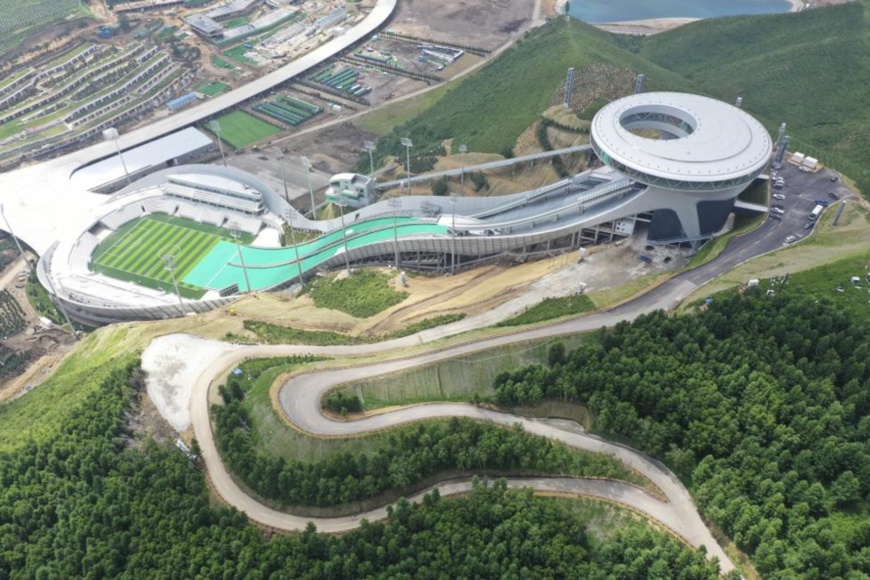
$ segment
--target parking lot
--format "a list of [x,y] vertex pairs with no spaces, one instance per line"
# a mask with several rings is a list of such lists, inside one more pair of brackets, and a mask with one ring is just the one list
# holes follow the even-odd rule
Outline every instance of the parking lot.
[[765,225],[781,237],[780,242],[784,244],[786,238],[793,235],[797,241],[810,234],[812,230],[804,227],[810,222],[809,216],[817,204],[815,200],[821,200],[832,204],[824,211],[837,211],[836,201],[828,192],[832,192],[841,200],[853,195],[838,178],[835,182],[830,181],[832,177],[838,177],[837,172],[825,168],[817,173],[803,172],[793,165],[786,163],[775,175],[784,179],[785,183],[781,189],[771,189],[772,193],[781,193],[785,198],[781,200],[771,199],[771,206],[781,206],[785,213],[779,214],[772,211]]

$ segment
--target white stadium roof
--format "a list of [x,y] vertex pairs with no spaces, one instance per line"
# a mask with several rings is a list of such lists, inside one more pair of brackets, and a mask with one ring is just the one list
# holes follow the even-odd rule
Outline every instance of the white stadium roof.
[[75,170],[70,180],[72,187],[84,190],[93,190],[125,178],[124,164],[131,175],[154,166],[159,166],[168,161],[197,151],[202,148],[213,145],[212,140],[198,129],[190,127],[123,152],[123,160],[116,154],[106,159]]
[[[116,154],[116,145],[112,142],[100,142],[94,145],[57,158],[9,172],[0,174],[0,200],[13,232],[40,255],[67,232],[80,232],[94,213],[95,208],[107,201],[107,196],[88,192],[82,185],[73,183],[71,176],[79,168],[95,161],[109,158]],[[377,0],[373,9],[362,21],[339,36],[284,66],[236,89],[148,124],[134,131],[120,135],[117,142],[123,151],[149,142],[212,117],[229,108],[246,101],[314,67],[377,30],[394,11],[398,0]],[[0,220],[0,229],[7,229],[5,221]]]
[[[755,118],[736,107],[714,99],[692,94],[665,92],[637,94],[611,102],[598,112],[593,121],[591,136],[597,152],[604,153],[612,159],[606,163],[620,169],[619,165],[659,178],[689,182],[723,181],[742,177],[761,170],[767,164],[773,143],[767,131]],[[658,129],[667,137],[658,139],[645,137],[633,133],[631,129]]]

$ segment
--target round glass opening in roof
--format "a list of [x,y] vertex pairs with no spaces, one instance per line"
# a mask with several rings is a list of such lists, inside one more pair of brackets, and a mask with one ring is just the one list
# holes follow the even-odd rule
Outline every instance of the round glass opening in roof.
[[686,110],[671,106],[650,104],[631,107],[626,110],[620,115],[619,122],[622,128],[631,133],[640,137],[659,140],[669,140],[685,137],[693,133],[698,125],[697,119]]

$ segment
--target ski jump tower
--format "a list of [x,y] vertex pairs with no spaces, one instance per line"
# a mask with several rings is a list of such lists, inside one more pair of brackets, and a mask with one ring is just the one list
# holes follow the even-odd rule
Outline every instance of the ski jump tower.
[[596,114],[590,131],[593,150],[603,163],[636,182],[647,186],[647,193],[635,202],[633,211],[652,213],[649,240],[663,242],[692,241],[707,237],[721,229],[739,194],[766,169],[772,150],[771,137],[761,123],[741,109],[711,98],[685,93],[654,92],[636,94],[609,103]]

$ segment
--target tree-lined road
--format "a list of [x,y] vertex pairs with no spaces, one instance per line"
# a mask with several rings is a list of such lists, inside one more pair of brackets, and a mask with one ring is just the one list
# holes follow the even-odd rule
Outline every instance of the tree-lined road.
[[[634,450],[590,435],[566,431],[545,421],[534,420],[463,404],[431,404],[414,406],[356,421],[340,422],[329,420],[320,411],[320,398],[324,392],[338,384],[406,369],[507,344],[596,329],[664,307],[668,308],[694,288],[694,283],[676,282],[619,308],[551,326],[456,346],[432,353],[369,365],[299,375],[284,386],[280,393],[281,406],[288,419],[299,428],[316,436],[353,436],[413,421],[446,417],[468,417],[507,426],[520,423],[526,431],[560,441],[577,449],[609,454],[648,478],[664,493],[668,501],[664,502],[628,484],[577,478],[523,478],[510,480],[510,486],[531,487],[540,492],[561,492],[597,498],[622,504],[664,525],[694,547],[704,546],[710,556],[718,558],[725,573],[734,567],[702,521],[689,494],[676,477],[662,466]],[[296,516],[269,508],[251,497],[237,485],[222,463],[214,441],[209,414],[209,386],[222,380],[227,371],[245,359],[300,354],[317,354],[338,357],[353,357],[388,351],[438,339],[444,329],[432,329],[428,337],[420,335],[377,344],[353,346],[319,347],[284,345],[237,346],[217,343],[191,336],[172,335],[155,339],[143,358],[143,367],[152,372],[145,360],[158,361],[161,366],[174,368],[173,376],[179,376],[178,367],[189,367],[196,375],[190,399],[191,421],[211,483],[223,500],[260,524],[283,530],[301,530],[311,521],[324,532],[341,532],[357,527],[362,519],[376,520],[386,517],[385,507],[347,517],[315,518]],[[450,483],[436,486],[443,495],[467,490],[470,483]],[[178,354],[177,360],[168,360],[164,346],[171,343]],[[207,360],[198,359],[188,354],[207,350],[215,353]],[[424,492],[410,499],[419,500]]]

